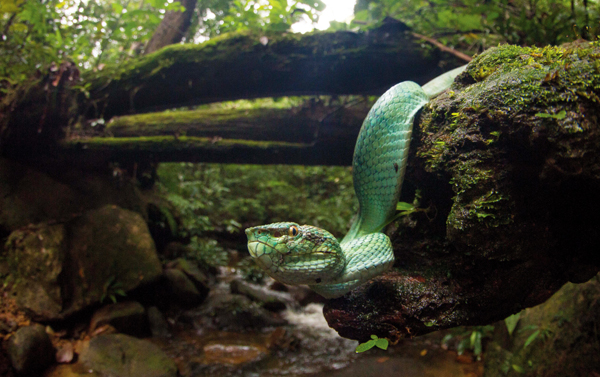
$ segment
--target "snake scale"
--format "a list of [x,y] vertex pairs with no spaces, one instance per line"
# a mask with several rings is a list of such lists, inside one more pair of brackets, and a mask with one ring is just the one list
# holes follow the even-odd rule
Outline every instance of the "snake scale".
[[422,87],[414,82],[408,81],[397,84],[384,93],[372,107],[362,125],[355,148],[353,160],[353,177],[354,187],[359,203],[359,212],[348,233],[340,243],[329,231],[308,225],[301,225],[291,222],[282,222],[248,228],[246,232],[249,252],[258,265],[269,275],[280,282],[293,285],[306,284],[315,291],[326,298],[340,297],[354,288],[389,269],[394,264],[394,255],[390,239],[381,231],[394,217],[406,166],[414,116],[431,99],[448,88],[466,66],[462,66],[437,77]]

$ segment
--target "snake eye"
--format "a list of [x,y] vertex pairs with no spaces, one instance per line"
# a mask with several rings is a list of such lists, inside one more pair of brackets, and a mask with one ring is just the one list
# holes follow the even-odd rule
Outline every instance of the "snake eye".
[[289,235],[293,237],[294,237],[298,234],[298,230],[297,226],[293,225],[289,227]]

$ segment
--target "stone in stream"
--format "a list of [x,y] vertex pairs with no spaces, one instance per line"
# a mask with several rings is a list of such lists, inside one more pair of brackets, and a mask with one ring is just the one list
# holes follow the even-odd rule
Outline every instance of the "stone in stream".
[[244,295],[257,302],[262,304],[262,307],[270,311],[279,312],[286,309],[288,306],[292,306],[295,302],[290,294],[286,292],[279,292],[271,290],[266,287],[253,284],[240,280],[233,280],[230,284],[231,293]]
[[236,365],[259,361],[264,358],[269,354],[267,348],[259,344],[230,344],[218,342],[210,342],[203,347],[205,361],[209,363],[220,364],[225,364]]
[[97,310],[94,314],[90,322],[89,332],[92,333],[98,328],[104,325],[108,324],[112,326],[121,333],[139,337],[144,337],[150,335],[150,329],[146,313],[144,307],[138,302],[128,301],[130,302],[121,302],[105,306]]
[[183,258],[178,258],[174,260],[169,262],[166,266],[167,269],[173,268],[181,271],[185,273],[188,278],[193,282],[197,289],[201,292],[205,291],[208,292],[208,278],[206,274],[200,270],[200,268],[194,263],[190,261]]
[[167,268],[164,272],[170,292],[177,303],[184,307],[190,308],[198,305],[203,302],[208,294],[208,289],[200,291],[194,283],[185,273],[178,269],[171,268]]
[[105,376],[134,377],[177,377],[177,365],[159,347],[148,341],[139,339],[123,334],[110,334],[95,337],[83,346],[79,357],[79,363],[90,370]]
[[45,327],[39,324],[35,324],[30,326],[20,328],[8,340],[6,344],[7,353],[15,370],[19,375],[28,376],[34,376],[39,374],[54,362],[54,350],[50,339],[45,330]]
[[169,326],[164,316],[157,307],[153,306],[147,309],[147,314],[151,333],[153,337],[169,337],[171,334],[169,330]]

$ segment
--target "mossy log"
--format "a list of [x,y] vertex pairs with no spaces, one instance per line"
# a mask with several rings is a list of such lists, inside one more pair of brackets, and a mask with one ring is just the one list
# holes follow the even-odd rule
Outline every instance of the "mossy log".
[[[227,100],[296,95],[380,94],[399,81],[410,80],[422,83],[459,64],[456,57],[425,44],[409,33],[403,24],[397,23],[364,32],[316,32],[308,34],[260,34],[245,32],[225,35],[200,44],[173,45],[117,66],[107,66],[100,70],[81,74],[73,64],[65,63],[41,78],[35,78],[5,96],[0,103],[0,154],[14,159],[27,160],[46,152],[60,160],[65,149],[53,150],[59,140],[64,140],[72,153],[72,136],[81,134],[81,129],[100,117],[107,122],[114,117]],[[229,146],[210,144],[209,152],[201,153],[211,140],[194,140],[190,144],[164,143],[165,139],[155,140],[141,138],[137,147],[134,139],[120,141],[118,148],[107,139],[102,153],[76,154],[78,161],[103,156],[131,159],[145,158],[193,161],[244,162],[242,157],[260,151],[250,162],[262,163],[274,161],[272,157],[290,151],[295,157],[283,158],[292,163],[348,164],[353,148],[350,144],[343,147],[323,145],[324,152],[314,146],[315,141],[292,140],[291,143],[308,145],[276,145],[262,142],[244,146],[237,152]],[[287,116],[288,134],[307,133],[297,127],[314,128],[314,119],[303,125]],[[335,161],[321,160],[307,161],[306,156],[342,154],[346,157]],[[88,152],[102,150],[99,140],[89,144]],[[228,137],[237,145],[244,144],[241,138]],[[241,123],[234,126],[244,128]]]
[[423,44],[408,32],[406,27],[399,22],[366,32],[317,32],[306,34],[281,33],[273,34],[239,33],[212,39],[202,44],[173,45],[119,66],[110,67],[84,75],[83,79],[88,87],[89,99],[81,95],[80,106],[85,107],[87,117],[109,119],[114,116],[227,100],[310,94],[381,94],[395,83],[407,80],[425,82],[449,67],[440,68],[441,59],[454,66],[458,65],[455,57]]
[[60,144],[67,152],[88,160],[137,161],[142,160],[234,163],[326,165],[350,165],[355,142],[361,125],[372,103],[365,98],[348,104],[327,104],[317,101],[302,106],[279,108],[277,103],[257,108],[219,109],[209,109],[141,114],[114,118],[104,127],[96,127],[71,133]]
[[567,282],[586,282],[600,270],[600,148],[600,42],[592,45],[537,48],[506,46],[490,49],[473,60],[451,89],[426,106],[414,131],[402,201],[412,202],[416,191],[420,192],[421,209],[404,217],[388,230],[394,246],[396,261],[393,271],[371,281],[343,297],[327,302],[324,312],[329,324],[343,336],[364,341],[375,335],[395,340],[455,326],[488,324],[543,302]]

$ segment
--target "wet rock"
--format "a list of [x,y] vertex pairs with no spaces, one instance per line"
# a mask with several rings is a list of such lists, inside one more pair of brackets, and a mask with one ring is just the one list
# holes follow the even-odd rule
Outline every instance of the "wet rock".
[[139,214],[111,205],[87,212],[78,218],[64,224],[40,224],[33,227],[17,230],[10,234],[7,242],[8,260],[14,272],[16,300],[20,308],[29,312],[35,319],[47,321],[61,319],[105,298],[117,295],[154,280],[161,275],[162,269],[155,250],[154,244],[144,220]]
[[188,308],[196,306],[203,302],[209,292],[205,291],[199,291],[195,284],[192,281],[185,273],[177,269],[166,269],[164,272],[170,292],[177,303],[184,307],[188,307]]
[[245,296],[221,292],[219,293],[212,292],[208,300],[197,310],[186,314],[191,316],[195,320],[208,321],[201,326],[206,327],[212,327],[220,330],[237,331],[245,331],[251,329],[260,329],[266,327],[275,327],[287,324],[287,321],[263,308],[258,304],[252,301]]
[[235,294],[241,294],[261,304],[265,309],[276,312],[285,310],[287,306],[293,305],[294,301],[289,293],[283,292],[279,292],[271,290],[266,287],[253,284],[240,280],[233,280],[230,284],[231,292]]
[[197,289],[201,294],[208,294],[209,287],[208,289],[209,280],[206,274],[201,271],[196,264],[188,260],[181,258],[176,259],[176,260],[169,262],[166,266],[167,269],[176,269],[182,271],[193,282]]
[[75,364],[61,364],[52,366],[44,373],[44,377],[102,377],[106,377],[95,371],[91,371],[79,363]]
[[104,376],[135,377],[173,377],[177,375],[177,368],[174,362],[157,346],[148,341],[142,340],[123,334],[111,334],[95,337],[82,347],[79,360],[81,364],[92,371]]
[[69,341],[64,341],[57,344],[56,358],[56,362],[61,363],[69,363],[73,361],[74,355],[74,349],[73,344]]
[[209,363],[237,365],[257,361],[262,359],[268,355],[268,349],[258,344],[225,344],[217,342],[210,342],[203,347],[205,360]]
[[14,335],[9,338],[6,345],[7,352],[11,362],[16,372],[21,375],[28,376],[38,375],[54,361],[54,350],[50,339],[45,330],[44,326],[37,324],[18,329]]
[[148,320],[150,325],[150,330],[153,337],[168,337],[171,335],[170,333],[168,324],[163,314],[159,310],[158,308],[153,306],[147,309]]
[[138,337],[144,337],[150,335],[150,330],[147,316],[144,308],[140,303],[131,301],[129,302],[122,302],[105,306],[95,312],[90,322],[89,332],[93,333],[97,328],[108,324],[115,328],[118,332]]

